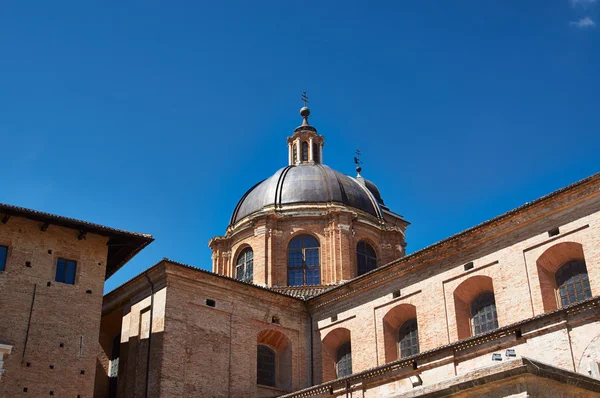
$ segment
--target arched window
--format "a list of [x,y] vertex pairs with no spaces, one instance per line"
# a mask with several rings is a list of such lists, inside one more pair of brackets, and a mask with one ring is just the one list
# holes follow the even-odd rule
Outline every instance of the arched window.
[[357,249],[357,275],[361,275],[376,268],[377,258],[376,252],[370,244],[363,240],[358,242]]
[[315,143],[313,143],[313,159],[315,163],[320,163],[320,155],[319,144]]
[[276,351],[267,345],[259,344],[257,348],[257,384],[274,387],[276,386]]
[[253,252],[252,248],[248,247],[241,252],[238,256],[236,263],[236,279],[246,282],[252,282],[253,278]]
[[342,343],[337,350],[336,361],[336,369],[338,378],[350,375],[352,374],[352,361],[351,348],[351,344],[348,340],[348,342]]
[[403,358],[420,353],[419,352],[418,328],[416,319],[410,319],[401,326],[399,330],[399,339],[398,341],[400,353],[400,358]]
[[556,273],[555,276],[560,302],[562,307],[579,302],[592,297],[590,285],[585,261],[579,260],[574,260],[566,263],[559,268]]
[[302,161],[308,161],[308,149],[309,151],[308,143],[305,141],[303,141],[302,144]]
[[317,239],[310,235],[299,235],[292,239],[288,246],[288,286],[316,285],[320,285],[320,266],[319,243]]
[[480,294],[472,301],[471,306],[472,334],[476,335],[490,331],[498,328],[498,324],[496,308],[494,295],[492,291],[487,291]]

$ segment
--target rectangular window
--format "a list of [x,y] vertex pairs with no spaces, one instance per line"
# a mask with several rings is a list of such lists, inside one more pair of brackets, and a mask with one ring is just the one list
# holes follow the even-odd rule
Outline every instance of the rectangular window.
[[55,278],[56,282],[60,282],[68,284],[75,284],[76,266],[77,265],[76,261],[63,259],[58,259],[57,263],[56,272],[56,276]]
[[4,271],[5,269],[7,257],[8,249],[8,247],[4,246],[0,246],[0,271]]

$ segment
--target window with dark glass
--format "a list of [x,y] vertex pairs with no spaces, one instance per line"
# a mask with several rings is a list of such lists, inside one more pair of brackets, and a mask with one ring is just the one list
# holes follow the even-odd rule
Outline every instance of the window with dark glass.
[[270,347],[265,345],[259,344],[257,352],[257,384],[262,385],[274,387],[276,386],[276,354],[275,350]]
[[57,263],[55,281],[64,283],[69,284],[75,284],[76,266],[77,265],[76,261],[63,259],[58,259]]
[[319,144],[315,143],[314,142],[312,147],[313,149],[313,159],[315,163],[320,163],[320,157]]
[[317,239],[310,235],[299,235],[292,239],[288,246],[288,286],[316,285],[320,285],[320,260],[319,249],[320,245]]
[[241,252],[238,257],[236,263],[236,279],[246,282],[252,282],[253,278],[253,250],[249,247]]
[[376,252],[370,244],[365,241],[360,241],[357,246],[357,274],[361,275],[376,268],[377,259]]
[[489,290],[478,295],[471,303],[471,314],[473,335],[476,335],[490,331],[498,328],[498,323],[494,294]]
[[308,155],[309,147],[307,142],[305,141],[303,142],[302,143],[302,161],[308,161]]
[[352,367],[351,342],[345,342],[338,347],[336,358],[336,369],[338,378],[350,375],[352,374]]
[[555,275],[558,292],[561,306],[565,306],[579,302],[592,297],[589,279],[585,262],[581,260],[567,262],[559,268]]
[[403,358],[420,353],[419,352],[418,328],[416,319],[412,319],[407,321],[400,327],[399,332],[399,342],[400,358]]
[[7,255],[8,251],[8,247],[4,246],[0,246],[0,271],[4,271],[6,266]]

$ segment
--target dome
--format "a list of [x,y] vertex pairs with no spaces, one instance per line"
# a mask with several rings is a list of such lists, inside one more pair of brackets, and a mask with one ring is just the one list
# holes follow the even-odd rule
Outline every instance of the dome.
[[254,186],[241,198],[234,211],[230,221],[230,226],[244,218],[269,206],[278,206],[290,204],[313,203],[337,203],[363,211],[379,218],[384,218],[379,204],[383,202],[375,185],[369,182],[370,185],[360,182],[356,179],[336,171],[323,164],[300,164],[285,167],[279,170],[272,176]]
[[356,178],[360,182],[370,191],[377,201],[382,208],[387,209],[382,198],[379,190],[377,186],[372,182],[360,176]]

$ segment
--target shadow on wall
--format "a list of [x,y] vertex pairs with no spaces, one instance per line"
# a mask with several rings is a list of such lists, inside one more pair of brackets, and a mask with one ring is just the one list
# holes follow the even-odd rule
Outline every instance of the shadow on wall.
[[322,341],[322,382],[326,382],[338,378],[336,366],[337,364],[338,350],[343,344],[351,342],[351,334],[349,330],[345,328],[336,328],[328,333]]
[[473,332],[471,323],[472,317],[472,303],[479,297],[484,294],[491,294],[493,298],[494,291],[492,278],[485,276],[473,276],[462,282],[454,291],[454,297],[458,338],[460,341],[478,333]]
[[100,338],[100,350],[96,366],[94,397],[101,398],[134,397],[139,396],[160,397],[160,368],[162,361],[163,332],[157,332],[150,335],[148,325],[144,320],[149,318],[149,308],[141,313],[141,320],[137,335],[130,337],[127,342],[121,342],[121,322],[128,312],[115,311],[102,319]]
[[277,388],[282,390],[291,391],[292,387],[292,348],[290,340],[281,332],[274,330],[262,330],[257,337],[257,384]]
[[[557,272],[564,265],[572,261],[576,261],[585,266],[585,259],[582,245],[574,242],[563,242],[555,245],[547,249],[538,259],[536,263],[538,272],[544,312],[552,311],[559,308],[559,299],[557,296],[557,290],[558,286],[556,278]],[[587,270],[584,272],[587,274]]]
[[385,362],[389,363],[399,359],[399,348],[398,350],[399,332],[400,328],[408,321],[415,320],[417,319],[416,307],[410,304],[400,304],[389,310],[383,319],[385,356]]

